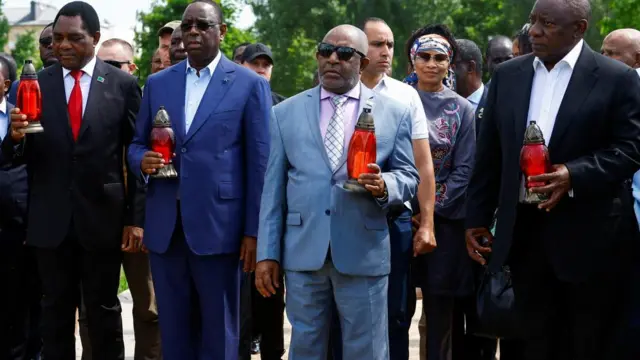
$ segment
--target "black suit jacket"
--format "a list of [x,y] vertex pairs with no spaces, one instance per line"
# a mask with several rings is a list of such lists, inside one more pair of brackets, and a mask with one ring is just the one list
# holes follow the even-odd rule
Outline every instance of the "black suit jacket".
[[24,163],[27,167],[30,188],[27,243],[34,246],[46,248],[57,248],[69,233],[71,223],[79,241],[86,249],[114,249],[120,247],[123,225],[136,225],[142,227],[144,207],[144,190],[136,181],[137,176],[130,172],[127,177],[128,192],[125,192],[124,171],[126,150],[132,139],[134,131],[134,122],[141,102],[141,92],[134,77],[97,59],[88,98],[77,141],[74,141],[69,123],[62,68],[58,63],[37,73],[42,93],[42,119],[43,133],[27,135],[22,143],[16,147],[9,136],[2,143],[3,158],[10,158],[15,164]]
[[484,117],[484,113],[487,102],[488,95],[490,86],[490,80],[486,85],[480,100],[477,107],[475,114],[475,123],[476,135],[476,139],[478,138],[481,126],[482,120]]
[[[26,232],[26,216],[28,189],[26,168],[24,165],[16,166],[9,163],[0,166],[0,245],[9,242],[16,242],[21,243],[25,240]],[[12,110],[14,106],[7,102],[7,114]],[[10,122],[8,126],[7,136],[10,136]]]
[[[616,262],[616,255],[629,238],[629,232],[638,232],[634,223],[631,193],[625,183],[640,166],[640,80],[635,71],[618,62],[597,54],[585,45],[577,62],[557,116],[552,136],[548,145],[552,164],[565,164],[570,172],[574,197],[565,196],[551,212],[545,215],[542,224],[534,224],[545,234],[540,241],[557,276],[566,281],[580,281],[589,277],[595,269],[602,269]],[[514,230],[521,180],[519,157],[525,131],[534,72],[532,55],[526,55],[502,64],[493,76],[479,136],[475,169],[469,185],[466,228],[490,227],[495,208],[498,208],[496,235],[490,266],[495,271],[507,261],[511,245],[519,236]]]

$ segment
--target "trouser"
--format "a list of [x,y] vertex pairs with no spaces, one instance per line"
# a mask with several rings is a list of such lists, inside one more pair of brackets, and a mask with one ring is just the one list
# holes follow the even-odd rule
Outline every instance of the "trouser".
[[5,229],[4,234],[0,233],[0,242],[2,246],[0,250],[0,281],[6,293],[0,297],[0,359],[7,360],[29,360],[38,359],[42,346],[40,331],[40,308],[41,294],[34,249],[23,245],[23,236],[13,239],[8,236],[9,232]]
[[[162,359],[160,343],[160,335],[157,309],[150,269],[148,255],[143,253],[124,253],[122,263],[133,302],[133,308],[132,312],[135,342],[134,360],[157,360]],[[91,360],[91,344],[89,339],[83,300],[81,304],[79,315],[79,330],[83,348],[82,360]]]
[[[389,215],[388,220],[390,239],[391,270],[388,279],[388,307],[390,360],[409,360],[409,333],[412,317],[415,311],[415,304],[416,300],[415,291],[411,279],[411,263],[413,256],[413,238],[411,217],[413,212],[403,206],[399,211]],[[332,322],[330,342],[331,346],[330,356],[335,360],[341,360],[341,338],[339,322],[336,317]]]
[[292,334],[289,355],[289,360],[325,360],[328,353],[329,333],[333,316],[331,304],[335,303],[342,332],[342,357],[351,360],[387,360],[389,355],[388,342],[387,297],[387,276],[351,276],[340,274],[333,265],[332,260],[328,260],[320,270],[303,272],[289,271],[285,272],[287,315],[292,327]]
[[36,252],[43,293],[42,312],[43,356],[46,360],[64,360],[75,359],[75,332],[76,310],[80,305],[80,297],[84,300],[88,334],[91,344],[91,355],[94,360],[111,360],[124,359],[124,348],[122,339],[121,308],[117,295],[122,257],[121,251],[117,248],[110,250],[88,251],[78,243],[74,230],[70,230],[69,235],[59,247],[54,249],[37,248]]
[[[255,273],[245,273],[243,276],[243,281],[241,293],[241,322],[240,357],[241,360],[250,360],[251,356],[251,345],[252,339],[260,336],[260,358],[263,360],[280,360],[285,351],[284,346],[284,335],[283,331],[284,323],[284,286],[276,288],[276,294],[268,298],[263,297],[257,290],[255,286]],[[285,284],[282,275],[280,279],[280,284]]]
[[165,253],[149,253],[158,310],[162,345],[163,360],[238,360],[239,344],[239,313],[241,269],[238,253],[210,255],[197,255],[190,248],[185,238],[181,217],[178,215],[170,246]]

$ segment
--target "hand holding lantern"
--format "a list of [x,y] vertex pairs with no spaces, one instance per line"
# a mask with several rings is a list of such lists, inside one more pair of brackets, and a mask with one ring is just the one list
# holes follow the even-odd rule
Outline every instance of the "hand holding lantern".
[[165,165],[159,169],[155,173],[149,176],[153,178],[177,178],[178,175],[172,160],[175,149],[175,135],[171,127],[171,124],[169,116],[163,105],[161,106],[154,119],[153,126],[150,137],[151,146],[151,150],[161,154]]
[[545,144],[543,133],[535,121],[531,121],[525,132],[524,140],[520,155],[520,165],[525,178],[525,194],[524,203],[531,204],[539,204],[549,199],[549,195],[545,193],[532,192],[530,188],[544,186],[544,182],[529,181],[529,177],[545,174],[549,171],[551,166],[548,149]]

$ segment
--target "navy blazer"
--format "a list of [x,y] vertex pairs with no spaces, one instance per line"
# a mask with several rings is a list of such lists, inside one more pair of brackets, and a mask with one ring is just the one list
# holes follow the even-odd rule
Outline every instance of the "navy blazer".
[[137,118],[134,140],[128,151],[128,163],[141,176],[140,165],[145,152],[149,150],[149,138],[154,117],[162,105],[170,116],[172,128],[177,137],[174,162],[179,179],[149,179],[145,223],[145,244],[150,251],[162,254],[168,249],[178,214],[176,205],[179,193],[180,211],[185,238],[192,251],[200,255],[239,253],[243,236],[257,237],[260,201],[269,151],[269,113],[273,99],[268,82],[253,72],[232,62],[222,55],[209,83],[189,130],[185,131],[185,108],[186,60],[149,77],[144,88],[143,101]]

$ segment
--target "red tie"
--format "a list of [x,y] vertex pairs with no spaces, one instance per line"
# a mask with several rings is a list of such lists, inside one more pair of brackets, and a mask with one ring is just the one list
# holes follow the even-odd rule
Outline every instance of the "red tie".
[[83,102],[82,91],[80,85],[80,79],[83,74],[82,70],[74,70],[69,74],[73,77],[75,81],[68,103],[68,110],[70,122],[71,127],[74,140],[77,140],[82,120],[82,112]]

